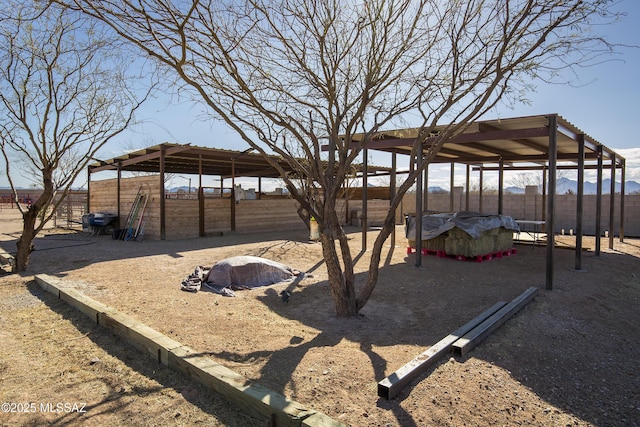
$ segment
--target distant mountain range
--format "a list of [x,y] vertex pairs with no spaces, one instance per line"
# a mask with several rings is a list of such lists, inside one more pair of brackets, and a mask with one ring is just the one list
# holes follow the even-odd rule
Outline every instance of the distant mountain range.
[[[556,180],[556,194],[565,194],[570,193],[577,194],[577,189],[578,185],[577,181],[562,177]],[[625,181],[625,194],[640,193],[640,183],[633,181]],[[586,181],[584,183],[584,194],[597,194],[597,183]],[[611,187],[611,179],[603,179],[602,184],[602,194],[609,194]],[[509,192],[513,194],[524,194],[525,190],[524,188],[514,187],[506,187],[504,192]],[[616,193],[620,192],[621,186],[621,182],[615,182],[615,191]]]
[[[572,193],[577,194],[577,181],[562,177],[557,180],[556,190],[556,194],[563,194]],[[625,194],[629,194],[640,193],[640,184],[636,181],[625,181]],[[597,186],[595,182],[584,181],[584,194],[597,194]],[[185,186],[168,188],[169,192],[197,193],[197,188]],[[526,189],[514,186],[504,187],[505,193],[518,194],[524,194]],[[439,186],[428,186],[428,193],[447,193],[450,191]],[[603,179],[602,186],[602,194],[609,194],[611,185],[611,179]],[[616,181],[615,191],[619,194],[621,187],[621,183]],[[35,189],[18,188],[18,190],[26,191],[29,190],[38,191]],[[0,187],[0,191],[5,190],[11,190],[7,187]],[[206,192],[211,192],[216,191],[213,189],[207,189]],[[230,189],[226,188],[224,190],[225,193],[230,192]],[[375,185],[369,184],[370,188]]]
[[[577,181],[562,177],[558,179],[556,183],[556,194],[565,194],[570,193],[577,194]],[[640,193],[640,183],[633,181],[625,181],[625,194]],[[586,181],[584,183],[584,194],[597,194],[597,183]],[[514,186],[504,187],[505,193],[518,194],[524,194],[526,189]],[[603,179],[602,186],[602,194],[610,194],[611,180],[609,179]],[[448,193],[449,191],[439,186],[430,186],[428,189],[429,193]],[[619,194],[621,187],[621,182],[616,182],[615,191]]]

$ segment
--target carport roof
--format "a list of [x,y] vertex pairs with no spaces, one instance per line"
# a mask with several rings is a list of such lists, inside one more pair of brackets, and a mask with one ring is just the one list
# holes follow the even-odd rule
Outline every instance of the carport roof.
[[[280,178],[280,173],[260,154],[247,151],[237,151],[205,147],[194,146],[187,144],[165,143],[153,146],[89,165],[89,173],[111,170],[117,170],[135,172],[161,172],[161,158],[164,157],[164,173],[187,174],[228,177],[253,177]],[[376,166],[368,166],[368,174],[388,175],[392,168]],[[285,160],[277,156],[269,156],[272,160],[281,166],[286,173],[294,171]],[[362,165],[355,165],[360,174],[362,170]]]
[[[482,166],[488,168],[501,162],[508,168],[525,167],[532,164],[542,167],[549,159],[550,134],[549,114],[523,117],[480,121],[473,122],[460,134],[445,143],[431,163],[459,163]],[[281,174],[261,155],[256,153],[169,143],[164,143],[89,165],[89,173],[107,170],[146,172],[161,172],[161,153],[164,152],[164,173],[199,174],[226,177],[239,176],[278,178]],[[587,134],[559,115],[553,114],[557,119],[558,128],[556,134],[557,162],[578,162],[580,139],[584,139],[584,153],[586,166],[596,161],[601,150],[603,158],[614,159],[616,167],[623,166],[625,159]],[[420,129],[416,128],[379,131],[367,145],[367,149],[409,154]],[[368,166],[368,174],[388,174],[392,168],[373,166]],[[271,156],[287,173],[292,171],[290,165],[279,156]],[[354,134],[352,143],[357,144],[364,138],[364,134]],[[427,138],[424,144],[424,151],[428,150],[435,138]],[[435,132],[442,130],[445,126],[437,126]]]
[[[265,177],[280,177],[279,173],[262,155],[254,153],[194,146],[187,144],[164,143],[132,152],[104,161],[100,161],[89,166],[90,173],[108,170],[116,170],[138,172],[161,172],[161,158],[164,157],[164,172],[178,174],[200,174],[228,177],[232,175],[238,176]],[[291,170],[289,165],[278,157],[272,156],[273,160],[280,164],[287,171]]]
[[[480,121],[474,122],[461,133],[445,143],[431,163],[458,163],[478,165],[496,164],[501,161],[506,164],[525,163],[545,163],[549,157],[549,143],[551,131],[549,127],[549,114],[523,117]],[[557,162],[576,162],[579,155],[579,142],[582,134],[584,138],[585,160],[588,162],[597,160],[599,148],[601,146],[603,158],[615,159],[617,165],[623,164],[624,159],[612,150],[603,145],[559,115],[553,114],[557,119]],[[420,129],[416,128],[379,131],[365,147],[369,149],[409,154]],[[436,138],[426,138],[424,146],[425,153]],[[364,134],[356,134],[353,138],[354,144],[362,141]],[[445,126],[437,126],[435,133],[445,128]]]

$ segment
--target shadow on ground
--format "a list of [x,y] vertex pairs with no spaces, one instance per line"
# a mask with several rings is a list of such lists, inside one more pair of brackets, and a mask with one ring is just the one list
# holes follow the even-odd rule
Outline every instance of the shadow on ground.
[[[421,269],[413,267],[413,254],[398,264],[386,263],[373,296],[358,319],[337,319],[334,314],[327,281],[318,281],[293,288],[290,303],[284,304],[274,288],[257,297],[272,313],[321,331],[314,338],[305,341],[292,330],[283,330],[281,334],[290,335],[290,345],[274,352],[259,350],[240,354],[227,351],[209,354],[228,360],[267,359],[257,382],[284,395],[286,387],[296,388],[293,374],[309,352],[322,348],[328,352],[344,340],[352,342],[365,355],[377,381],[399,366],[390,366],[380,350],[387,346],[414,345],[417,353],[407,355],[406,362],[499,300],[509,301],[532,285],[541,288],[537,297],[465,358],[459,358],[461,370],[470,359],[480,359],[508,371],[512,378],[549,404],[594,425],[640,425],[639,359],[640,355],[640,259],[612,251],[596,258],[591,252],[584,256],[584,273],[572,270],[574,251],[556,250],[554,291],[544,291],[546,250],[521,246],[517,256],[483,263],[424,257]],[[165,242],[132,242],[112,241],[108,236],[52,235],[37,241],[33,264],[48,251],[68,250],[60,262],[81,266],[133,256],[126,248],[136,244],[136,258],[167,253]],[[190,251],[254,242],[291,240],[306,241],[306,232],[215,237],[171,242],[171,255],[177,258]],[[419,377],[393,401],[377,400],[377,407],[390,412],[400,425],[412,426],[422,424],[404,406],[427,381],[437,366]],[[48,305],[74,322],[83,333],[97,327],[71,308],[61,307],[42,296]],[[121,343],[108,351],[141,373],[154,378],[155,370],[128,358],[129,351]],[[114,339],[91,333],[96,343],[107,350]],[[182,380],[162,377],[158,381],[168,387],[180,386]],[[51,270],[37,272],[55,274],[55,265]],[[360,273],[357,282],[363,282],[365,275]],[[32,291],[40,296],[40,292],[32,286]]]
[[[107,353],[120,361],[133,370],[157,383],[157,386],[142,388],[138,386],[124,387],[120,379],[121,373],[100,372],[91,381],[101,381],[110,391],[100,402],[84,407],[85,413],[69,412],[60,416],[50,425],[63,426],[77,425],[81,421],[85,423],[91,423],[92,418],[114,412],[126,411],[135,400],[168,389],[175,389],[191,404],[214,416],[221,425],[256,427],[265,425],[265,420],[254,419],[243,413],[236,406],[208,388],[195,382],[182,374],[171,370],[147,357],[118,337],[112,334],[66,303],[45,291],[34,280],[26,285],[31,293],[45,303],[48,308],[73,324],[83,337],[88,338]],[[166,407],[161,410],[174,410],[173,416],[180,423],[180,411]]]
[[[281,393],[287,385],[295,389],[294,373],[308,352],[323,346],[328,352],[344,339],[358,344],[361,352],[366,354],[375,374],[375,381],[381,381],[390,370],[385,359],[375,348],[412,343],[422,350],[408,356],[406,362],[499,300],[510,301],[531,285],[541,288],[536,298],[468,355],[457,359],[463,371],[466,361],[475,358],[505,369],[514,380],[528,388],[549,405],[595,425],[640,425],[640,363],[640,309],[640,259],[613,252],[596,257],[591,253],[585,255],[586,272],[571,270],[574,251],[562,250],[556,254],[556,284],[553,291],[545,291],[544,250],[522,247],[517,257],[482,264],[430,257],[424,258],[422,270],[411,267],[412,255],[405,264],[387,266],[382,269],[379,284],[370,302],[362,311],[363,316],[355,319],[337,319],[328,306],[320,302],[329,295],[327,281],[293,289],[290,304],[281,304],[274,290],[268,290],[259,299],[271,310],[283,317],[303,323],[322,332],[306,343],[292,335],[291,345],[272,353],[257,351],[244,354],[221,353],[214,356],[229,360],[268,358],[258,381]],[[416,379],[394,400],[378,399],[378,407],[391,412],[401,425],[413,426],[421,424],[401,404],[440,365],[436,365]],[[398,283],[398,277],[408,277],[407,283]],[[358,282],[364,282],[365,274],[358,274]],[[396,327],[378,328],[393,322]],[[581,280],[591,274],[590,280]]]

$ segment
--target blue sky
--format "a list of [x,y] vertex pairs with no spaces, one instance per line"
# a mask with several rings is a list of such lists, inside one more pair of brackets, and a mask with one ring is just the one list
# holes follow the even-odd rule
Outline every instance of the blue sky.
[[[608,62],[581,70],[577,87],[565,85],[539,85],[538,90],[530,95],[531,105],[519,105],[513,110],[503,106],[484,118],[488,119],[552,113],[557,113],[603,144],[615,150],[627,160],[627,179],[640,181],[640,140],[636,125],[640,120],[640,48],[619,48],[621,53]],[[189,143],[194,145],[241,150],[247,148],[247,144],[220,122],[202,121],[204,107],[185,103],[169,102],[163,99],[146,105],[138,116],[146,122],[121,135],[107,148],[102,151],[102,158],[114,157],[132,148],[140,148],[164,142]],[[640,46],[640,0],[621,0],[616,8],[628,14],[620,23],[596,29],[612,43]],[[449,167],[433,165],[430,170],[430,184],[449,188]],[[464,185],[464,166],[456,169],[456,185]],[[374,164],[383,165],[391,160],[384,155],[373,160]],[[187,185],[188,178],[175,177],[172,185]],[[0,177],[0,188],[8,184],[3,173]],[[586,172],[586,180],[595,180],[592,173]],[[204,185],[213,185],[213,179],[210,183],[205,180]],[[248,182],[246,186],[255,186]]]

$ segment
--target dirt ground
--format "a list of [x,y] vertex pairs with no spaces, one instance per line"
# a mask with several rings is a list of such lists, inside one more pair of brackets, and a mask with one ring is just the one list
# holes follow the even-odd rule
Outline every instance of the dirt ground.
[[[228,235],[193,240],[125,242],[79,232],[48,231],[38,238],[27,275],[3,274],[0,281],[0,425],[199,425],[260,426],[268,423],[248,417],[218,395],[151,360],[58,299],[39,289],[32,276],[43,272],[64,278],[89,296],[126,313],[266,387],[352,426],[494,426],[498,425],[569,426],[640,426],[640,239],[628,238],[608,250],[608,240],[602,239],[602,253],[595,257],[593,237],[585,239],[581,271],[576,270],[574,250],[555,249],[554,291],[545,290],[545,246],[516,245],[517,255],[479,263],[425,256],[420,269],[415,267],[414,255],[407,255],[403,230],[399,226],[395,246],[386,245],[378,286],[358,319],[343,319],[335,317],[319,243],[309,242],[305,232]],[[532,285],[539,288],[536,298],[466,356],[447,358],[411,383],[393,400],[377,398],[377,382],[498,301],[510,301]],[[225,257],[248,254],[272,259],[309,273],[294,289],[287,305],[277,296],[289,283],[237,292],[235,299],[210,292],[187,293],[180,290],[180,282],[199,265],[209,266]],[[0,211],[0,247],[14,253],[19,221],[14,210]],[[351,240],[356,256],[361,248],[361,232],[352,228]],[[356,268],[363,281],[369,252],[362,253]],[[371,245],[376,233],[367,235]]]

